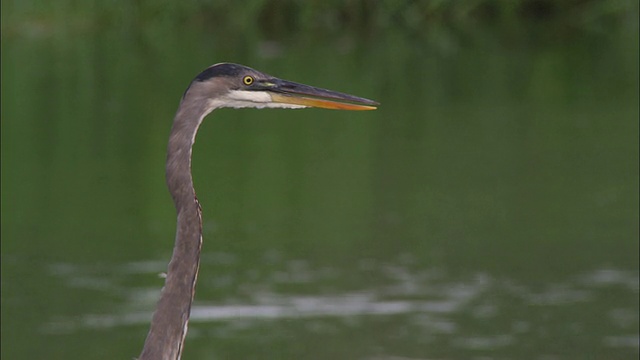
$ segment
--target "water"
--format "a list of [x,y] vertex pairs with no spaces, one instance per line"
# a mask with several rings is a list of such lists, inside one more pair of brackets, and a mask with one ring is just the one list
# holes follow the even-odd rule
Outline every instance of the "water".
[[337,40],[300,34],[287,40],[265,41],[258,35],[230,42],[219,33],[110,28],[99,30],[71,28],[60,31],[2,31],[2,358],[133,358],[141,349],[172,246],[175,216],[163,179],[166,140],[178,99],[193,76],[211,63],[237,61],[283,78],[376,99],[383,104],[374,112],[219,110],[206,119],[198,136],[193,163],[195,184],[204,212],[203,259],[184,359],[530,359],[636,358],[638,354],[638,38],[635,30],[515,43],[489,37],[472,43],[443,41],[392,31],[370,38],[347,33]]

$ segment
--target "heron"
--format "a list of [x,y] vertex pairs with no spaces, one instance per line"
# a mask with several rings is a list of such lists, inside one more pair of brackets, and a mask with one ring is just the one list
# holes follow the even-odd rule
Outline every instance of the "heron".
[[202,241],[202,213],[193,184],[191,170],[191,154],[198,128],[207,115],[217,108],[277,108],[294,109],[311,107],[342,110],[375,110],[378,103],[368,99],[280,79],[239,64],[219,63],[207,68],[194,78],[184,93],[175,116],[169,138],[166,163],[166,182],[177,212],[176,237],[165,280],[139,360],[180,360],[183,348],[197,279]]

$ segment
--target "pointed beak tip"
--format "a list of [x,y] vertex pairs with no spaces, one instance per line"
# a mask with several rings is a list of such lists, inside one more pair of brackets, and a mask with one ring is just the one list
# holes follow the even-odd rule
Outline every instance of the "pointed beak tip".
[[361,111],[366,110],[376,110],[380,103],[371,100],[362,98],[337,96],[329,98],[325,97],[314,97],[315,94],[280,94],[276,93],[271,95],[273,101],[283,103],[319,108],[341,110]]
[[378,102],[368,99],[352,95],[315,87],[279,79],[273,79],[268,90],[274,102],[310,107],[341,110],[375,110],[379,106]]

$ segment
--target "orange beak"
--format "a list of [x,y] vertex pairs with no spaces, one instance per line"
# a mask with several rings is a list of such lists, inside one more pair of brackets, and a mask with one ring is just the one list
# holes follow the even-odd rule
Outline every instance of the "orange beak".
[[267,81],[262,81],[256,85],[258,89],[268,91],[274,102],[329,109],[346,110],[375,110],[379,104],[375,101],[343,93],[278,79],[273,78]]

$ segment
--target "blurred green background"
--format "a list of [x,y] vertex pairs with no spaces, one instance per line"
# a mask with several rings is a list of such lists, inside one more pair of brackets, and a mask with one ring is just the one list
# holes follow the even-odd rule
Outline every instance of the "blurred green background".
[[194,151],[193,169],[196,189],[203,207],[204,244],[197,292],[183,359],[636,359],[639,351],[638,1],[614,1],[445,1],[48,1],[2,1],[2,173],[1,177],[2,359],[131,359],[139,354],[163,280],[156,275],[166,269],[174,238],[175,212],[163,180],[167,136],[181,95],[195,74],[217,62],[238,62],[282,78],[375,99],[382,104],[377,111],[357,113],[316,110],[218,110],[204,120]]

